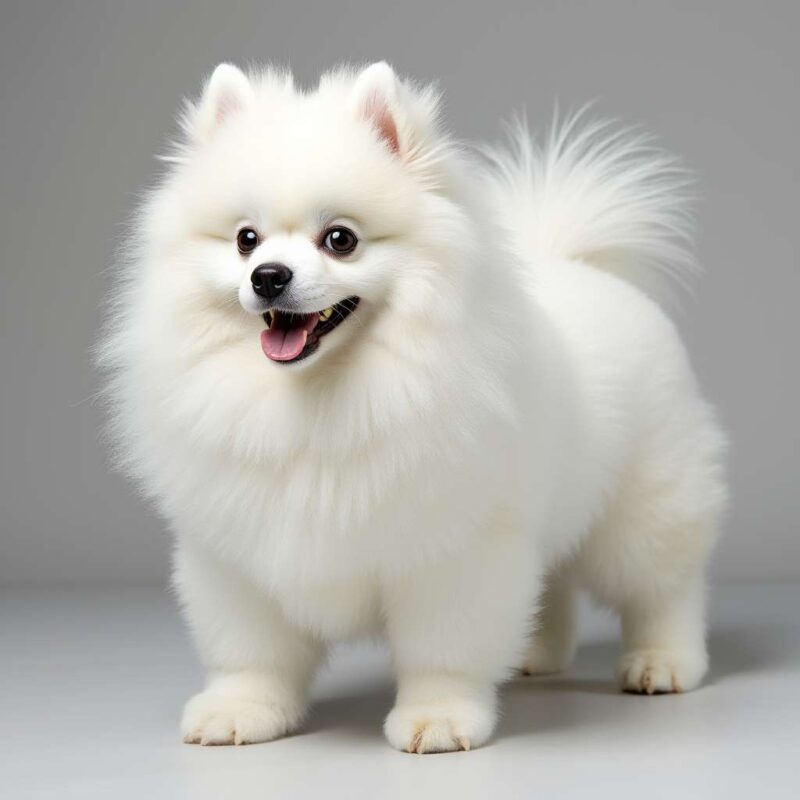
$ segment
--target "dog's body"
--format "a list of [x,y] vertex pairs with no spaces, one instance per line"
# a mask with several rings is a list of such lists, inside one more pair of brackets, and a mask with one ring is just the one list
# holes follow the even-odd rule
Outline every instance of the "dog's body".
[[[391,645],[400,690],[384,730],[393,746],[418,753],[471,747],[487,740],[495,724],[495,686],[517,666],[535,674],[564,668],[573,653],[572,594],[579,585],[622,614],[621,687],[646,692],[693,689],[706,671],[703,612],[704,570],[724,501],[721,467],[722,435],[700,394],[677,332],[653,300],[613,271],[647,280],[655,268],[681,263],[682,200],[679,177],[663,158],[637,143],[605,133],[564,131],[542,152],[521,135],[518,150],[482,167],[459,152],[437,128],[435,96],[399,82],[384,64],[359,74],[336,73],[310,95],[296,94],[287,78],[270,73],[251,80],[227,65],[219,68],[187,120],[188,142],[143,212],[129,286],[118,304],[105,354],[114,369],[115,422],[127,460],[176,532],[176,584],[210,675],[207,689],[188,702],[183,723],[186,740],[212,743],[265,741],[295,730],[305,713],[309,683],[328,641],[385,632]],[[344,254],[331,249],[342,228],[357,233],[357,247]],[[327,305],[346,320],[328,333],[315,313]],[[525,637],[538,607],[538,623],[528,646]]]

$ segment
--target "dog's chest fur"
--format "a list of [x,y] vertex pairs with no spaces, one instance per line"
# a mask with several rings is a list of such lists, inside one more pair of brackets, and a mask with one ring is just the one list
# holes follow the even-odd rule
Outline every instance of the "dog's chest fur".
[[370,582],[394,577],[464,546],[470,536],[479,535],[482,521],[492,515],[498,497],[509,496],[494,489],[510,477],[486,466],[498,463],[486,449],[504,446],[503,427],[495,425],[496,436],[484,443],[484,459],[474,459],[473,443],[444,430],[442,421],[425,436],[418,430],[405,438],[401,431],[374,441],[345,458],[311,451],[278,461],[251,462],[194,449],[190,459],[188,444],[170,446],[181,470],[169,468],[170,500],[180,507],[180,515],[167,506],[166,514],[177,521],[178,534],[200,540],[280,598],[284,592],[299,616],[311,616],[316,604],[334,617],[357,617],[360,613],[345,610],[334,586],[348,584],[348,596],[369,594]]

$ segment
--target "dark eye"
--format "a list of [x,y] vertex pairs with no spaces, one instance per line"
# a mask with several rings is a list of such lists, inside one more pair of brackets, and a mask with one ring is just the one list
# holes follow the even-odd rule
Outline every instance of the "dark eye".
[[238,231],[237,238],[237,246],[240,253],[244,255],[251,253],[259,244],[260,240],[257,232],[253,228],[245,227]]
[[356,247],[358,243],[358,239],[354,232],[347,228],[342,226],[336,226],[326,231],[322,243],[323,247],[335,254],[344,255],[351,253]]

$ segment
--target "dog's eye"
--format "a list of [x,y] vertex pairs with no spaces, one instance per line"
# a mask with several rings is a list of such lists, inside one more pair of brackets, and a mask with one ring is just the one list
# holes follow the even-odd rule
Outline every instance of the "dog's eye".
[[257,232],[252,227],[244,227],[238,231],[237,238],[237,246],[240,253],[244,255],[251,253],[259,244],[260,240]]
[[342,226],[336,226],[328,230],[324,235],[322,242],[322,246],[329,251],[338,255],[345,255],[353,252],[358,243],[358,239],[354,232],[347,228]]

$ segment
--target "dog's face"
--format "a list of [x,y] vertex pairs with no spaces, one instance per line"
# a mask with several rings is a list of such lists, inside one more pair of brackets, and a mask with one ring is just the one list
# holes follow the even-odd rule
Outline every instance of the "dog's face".
[[457,204],[451,201],[447,162],[452,150],[437,129],[436,96],[429,90],[416,90],[398,81],[388,65],[376,64],[357,75],[341,72],[324,78],[316,92],[304,94],[294,90],[290,77],[273,73],[252,80],[230,65],[221,65],[213,74],[199,103],[186,116],[187,143],[176,160],[177,165],[149,212],[150,227],[170,256],[173,286],[179,286],[186,303],[225,320],[225,337],[241,333],[258,348],[253,322],[259,326],[261,351],[281,370],[293,365],[309,367],[340,347],[370,336],[397,337],[398,317],[427,319],[433,314],[448,315],[444,292],[452,292],[453,277],[447,273],[454,247],[468,246],[469,228]]

